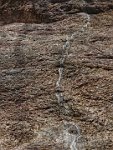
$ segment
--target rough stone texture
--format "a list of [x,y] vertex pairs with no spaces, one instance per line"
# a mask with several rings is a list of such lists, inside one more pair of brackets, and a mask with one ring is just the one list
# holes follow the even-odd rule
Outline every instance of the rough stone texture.
[[107,11],[111,9],[113,9],[113,0],[105,1],[107,0],[1,0],[0,3],[0,21],[1,25],[15,22],[28,23],[48,23],[64,19],[65,18],[71,14],[75,14],[77,12],[86,12],[90,14],[98,14],[98,13]]
[[[1,20],[0,33],[0,150],[71,150],[100,150],[113,150],[113,20],[112,1],[94,1],[90,2],[78,1],[58,1],[52,0],[47,2],[35,1],[11,1],[0,1]],[[61,83],[63,96],[64,98],[63,106],[59,105],[55,96],[56,90],[56,85],[59,75],[58,71],[59,67],[59,63],[62,53],[62,48],[66,40],[67,35],[69,38],[74,32],[76,34],[69,50],[69,54],[64,63],[63,77]],[[90,23],[83,32],[81,31],[82,27],[86,24],[86,13],[90,13]],[[45,19],[41,20],[34,16],[40,12],[41,16],[43,11]],[[34,15],[32,12],[36,4],[38,9]],[[73,141],[75,142],[76,147],[73,147]],[[43,7],[38,7],[40,3]],[[93,7],[95,11],[91,12]],[[55,12],[52,15],[51,12]],[[43,22],[49,22],[47,24]],[[76,141],[73,140],[76,137]]]

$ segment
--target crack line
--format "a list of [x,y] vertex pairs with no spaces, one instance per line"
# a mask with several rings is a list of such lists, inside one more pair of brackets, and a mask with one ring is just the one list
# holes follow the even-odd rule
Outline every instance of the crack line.
[[[66,40],[64,44],[63,45],[62,49],[62,53],[60,61],[60,66],[58,70],[59,76],[57,81],[56,82],[56,94],[55,92],[57,100],[57,101],[60,107],[61,106],[63,106],[59,109],[61,109],[62,107],[65,108],[64,110],[65,112],[65,109],[68,109],[70,108],[68,104],[67,105],[68,107],[67,108],[65,107],[64,102],[65,104],[64,99],[64,97],[61,86],[61,82],[63,78],[64,65],[66,60],[69,56],[69,51],[74,40],[80,32],[84,33],[84,32],[88,27],[90,24],[90,17],[89,15],[84,13],[83,13],[78,14],[83,16],[82,17],[86,19],[86,23],[81,27],[79,31],[73,33],[69,39],[69,36],[66,37]],[[74,125],[74,126],[76,129],[77,133],[68,133],[70,132],[66,130],[67,133],[70,137],[71,135],[72,141],[71,139],[70,149],[73,150],[78,150],[77,145],[79,137],[81,136],[79,127],[78,127],[75,123],[70,125],[73,125]],[[68,110],[68,112],[69,111],[71,110]],[[70,129],[69,127],[68,130]]]

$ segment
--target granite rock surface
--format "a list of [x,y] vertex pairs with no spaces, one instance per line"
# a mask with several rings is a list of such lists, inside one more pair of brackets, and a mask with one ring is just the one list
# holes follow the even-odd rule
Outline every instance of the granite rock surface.
[[85,1],[69,0],[48,0],[43,1],[39,0],[18,0],[1,0],[0,3],[0,82],[0,150],[113,150],[113,9],[113,1],[99,0],[89,0]]

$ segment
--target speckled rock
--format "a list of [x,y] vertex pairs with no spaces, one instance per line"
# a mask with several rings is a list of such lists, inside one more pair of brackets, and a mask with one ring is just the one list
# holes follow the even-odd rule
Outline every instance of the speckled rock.
[[[56,10],[57,7],[63,10],[62,15],[55,13],[53,18],[59,18],[57,21],[53,20],[49,23],[45,23],[43,21],[33,20],[27,15],[25,20],[23,15],[18,18],[15,13],[7,18],[2,14],[1,22],[3,23],[0,27],[0,150],[83,150],[113,150],[113,20],[112,1],[107,2],[105,1],[98,1],[75,3],[75,1],[64,1],[60,3],[57,1],[47,1],[46,4],[51,7],[51,11]],[[0,1],[1,9],[9,11],[9,6],[11,5],[10,9],[12,9],[13,4],[17,9],[21,6],[21,1]],[[85,6],[92,7],[97,5],[100,8],[108,8],[93,14],[82,10]],[[43,4],[45,2],[38,1],[37,3]],[[75,8],[76,4],[80,9]],[[47,7],[49,13],[50,8]],[[10,21],[11,16],[15,17],[11,19]]]
[[0,24],[2,25],[16,22],[23,23],[49,23],[54,22],[65,19],[66,18],[72,14],[76,14],[78,12],[86,12],[90,14],[96,14],[110,10],[110,9],[113,10],[113,0],[106,1],[106,0],[64,0],[4,0],[6,1],[2,0],[0,2]]

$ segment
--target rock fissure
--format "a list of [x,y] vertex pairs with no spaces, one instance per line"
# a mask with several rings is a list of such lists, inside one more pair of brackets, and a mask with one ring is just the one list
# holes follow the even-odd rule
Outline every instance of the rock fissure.
[[[84,13],[80,13],[85,20],[86,22],[81,28],[79,31],[73,33],[70,37],[68,36],[67,36],[64,44],[63,45],[61,55],[61,59],[59,61],[60,65],[59,66],[58,73],[59,77],[58,75],[58,80],[56,82],[56,93],[55,93],[59,107],[59,109],[64,109],[60,112],[64,111],[66,112],[62,112],[66,114],[67,114],[68,112],[70,116],[70,109],[71,109],[69,105],[65,102],[64,95],[62,91],[62,83],[61,83],[63,79],[64,69],[65,64],[66,60],[67,59],[68,59],[70,55],[69,56],[70,52],[69,51],[74,40],[79,32],[82,32],[84,35],[84,32],[90,24],[90,17],[89,15]],[[75,150],[79,149],[77,147],[78,140],[81,135],[79,127],[75,124],[72,125],[76,128],[77,132],[76,134],[72,133],[69,133],[70,127],[71,129],[72,124],[70,124],[69,128],[68,126],[68,131],[66,128],[66,134],[68,139],[71,135],[71,139],[70,148],[71,150]],[[65,103],[67,104],[65,107]],[[67,141],[68,143],[68,140]]]

